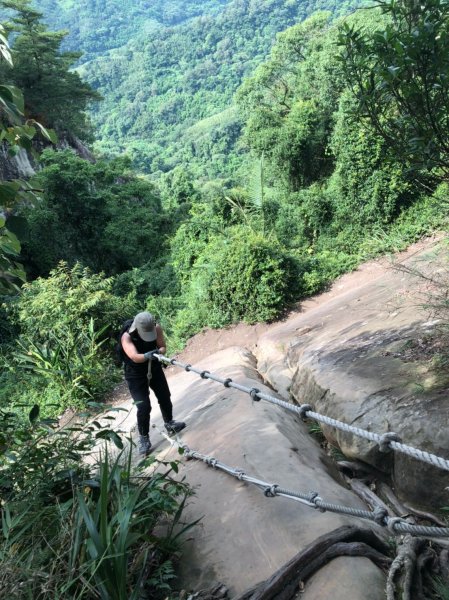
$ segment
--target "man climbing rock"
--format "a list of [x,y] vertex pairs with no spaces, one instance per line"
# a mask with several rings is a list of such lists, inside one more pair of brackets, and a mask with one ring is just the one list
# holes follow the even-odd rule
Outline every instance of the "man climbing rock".
[[146,455],[150,452],[151,444],[149,437],[149,432],[151,405],[149,387],[153,390],[160,407],[166,430],[170,433],[177,433],[186,427],[185,423],[173,420],[171,394],[160,362],[154,358],[154,353],[165,354],[166,348],[164,334],[161,326],[155,322],[154,316],[148,312],[141,312],[136,315],[133,321],[128,321],[124,328],[120,341],[123,354],[125,379],[132,397],[137,406],[137,424],[139,436],[138,450],[140,454]]

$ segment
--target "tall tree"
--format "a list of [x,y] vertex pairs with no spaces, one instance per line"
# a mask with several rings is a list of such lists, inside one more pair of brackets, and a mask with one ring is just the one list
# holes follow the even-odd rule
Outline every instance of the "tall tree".
[[340,43],[342,47],[341,63],[348,83],[355,93],[358,100],[358,117],[373,126],[395,154],[415,169],[427,169],[446,180],[449,176],[449,55],[447,50],[449,42],[449,0],[382,0],[377,3],[386,20],[376,29],[345,23],[340,32]]
[[[25,272],[22,266],[18,261],[21,248],[19,237],[25,226],[24,220],[11,214],[15,204],[22,200],[29,200],[31,195],[34,199],[34,192],[29,184],[23,181],[0,181],[0,295],[9,294],[18,290],[20,284],[25,281]],[[24,121],[24,102],[22,93],[17,87],[6,85],[2,82],[0,86],[0,139],[8,148],[10,156],[16,154],[20,148],[30,149],[31,141],[38,130],[50,141],[55,142],[54,133],[47,130],[38,123],[32,120]],[[9,47],[4,28],[0,24],[0,65],[6,62],[11,68],[13,64]]]
[[237,100],[245,118],[244,139],[257,156],[266,156],[269,171],[274,178],[283,180],[285,187],[290,191],[295,191],[328,174],[332,163],[326,149],[332,125],[332,114],[335,109],[340,88],[337,69],[330,46],[334,42],[329,31],[330,13],[321,12],[279,34],[269,59],[257,68],[253,76],[247,79],[237,93]]
[[60,52],[60,46],[67,32],[63,31],[53,32],[48,31],[41,21],[42,14],[31,7],[31,0],[3,0],[0,5],[16,12],[5,28],[17,35],[13,49],[14,67],[10,73],[5,72],[7,67],[3,66],[0,74],[2,78],[7,78],[23,90],[25,101],[25,113],[28,118],[38,119],[42,123],[61,132],[70,132],[84,139],[90,137],[90,127],[85,113],[89,102],[100,99],[100,95],[87,84],[82,81],[79,74],[71,69],[81,55],[77,52]]

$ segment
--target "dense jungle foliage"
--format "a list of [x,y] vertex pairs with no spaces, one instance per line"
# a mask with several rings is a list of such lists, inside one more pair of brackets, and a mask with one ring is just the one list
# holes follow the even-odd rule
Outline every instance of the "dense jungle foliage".
[[[114,336],[126,318],[145,308],[155,313],[165,329],[171,354],[202,328],[275,319],[290,307],[371,256],[401,248],[446,224],[449,85],[449,0],[424,0],[419,6],[404,0],[382,2],[378,7],[353,11],[357,3],[289,0],[169,1],[102,1],[40,0],[38,8],[29,0],[2,0],[0,58],[3,156],[33,155],[37,173],[31,178],[0,182],[0,493],[7,501],[2,516],[0,587],[17,599],[25,588],[29,597],[91,598],[95,585],[103,598],[138,598],[142,573],[138,567],[152,555],[151,593],[168,595],[176,540],[172,531],[163,541],[150,534],[165,511],[176,521],[188,490],[171,481],[170,466],[150,485],[136,486],[126,465],[101,456],[99,472],[82,465],[81,458],[100,437],[122,446],[119,435],[98,423],[75,429],[76,446],[67,443],[74,430],[56,427],[66,408],[94,412],[121,376],[113,361]],[[123,548],[108,546],[119,539],[128,549],[136,539],[143,549],[142,562],[130,564]],[[156,519],[143,525],[150,535],[137,540],[141,517],[153,508]],[[120,533],[121,511],[136,515],[128,530]],[[51,585],[39,576],[53,562]],[[116,565],[97,557],[121,556]],[[30,551],[31,537],[44,552]],[[52,523],[50,538],[43,525]]]
[[[71,29],[76,10],[77,30],[70,33],[66,40],[67,49],[75,50],[81,47],[87,52],[80,62],[79,73],[104,97],[104,101],[96,105],[92,114],[97,139],[96,148],[103,153],[114,154],[126,151],[140,169],[152,174],[169,171],[178,165],[187,165],[196,178],[207,179],[223,178],[235,180],[245,150],[238,144],[241,122],[239,112],[233,102],[233,95],[240,84],[267,56],[277,33],[298,22],[320,9],[330,9],[334,15],[348,12],[360,0],[316,0],[297,2],[293,0],[241,0],[206,2],[160,2],[129,0],[125,2],[97,2],[80,10],[73,3],[59,2],[58,7],[45,11],[46,2],[39,2],[39,8],[49,15],[52,26]],[[102,26],[93,44],[92,21],[101,22]]]

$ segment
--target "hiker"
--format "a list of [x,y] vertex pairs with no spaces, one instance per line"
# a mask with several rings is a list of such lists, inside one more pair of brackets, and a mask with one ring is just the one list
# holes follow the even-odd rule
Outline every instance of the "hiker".
[[170,392],[161,364],[158,359],[154,358],[154,353],[163,354],[167,351],[162,327],[156,323],[154,316],[148,312],[140,312],[135,317],[133,321],[129,322],[121,336],[121,343],[125,378],[131,395],[137,406],[137,424],[139,436],[138,450],[140,454],[145,455],[149,454],[151,447],[149,436],[150,414],[151,408],[149,387],[154,391],[160,407],[166,430],[171,434],[179,432],[186,427],[185,423],[173,420]]

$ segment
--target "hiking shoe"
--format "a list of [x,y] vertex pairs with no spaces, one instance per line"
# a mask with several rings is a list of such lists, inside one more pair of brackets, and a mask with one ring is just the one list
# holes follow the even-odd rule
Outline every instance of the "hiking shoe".
[[138,450],[139,454],[146,456],[150,453],[151,447],[151,443],[148,435],[140,435],[139,437],[138,446]]
[[168,433],[170,434],[174,434],[179,432],[184,429],[187,425],[183,422],[179,422],[174,420],[172,420],[165,423],[165,427]]

